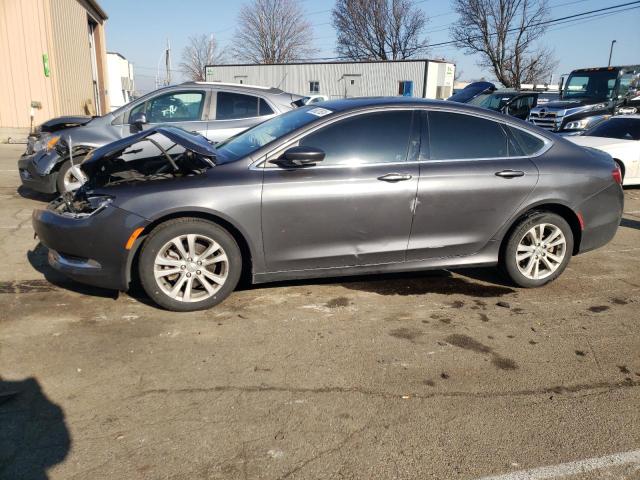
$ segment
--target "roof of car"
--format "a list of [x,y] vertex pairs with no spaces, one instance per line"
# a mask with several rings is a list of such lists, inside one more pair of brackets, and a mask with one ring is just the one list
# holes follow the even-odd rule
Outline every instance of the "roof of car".
[[342,111],[377,106],[405,106],[409,105],[422,106],[437,106],[453,104],[455,102],[446,102],[442,100],[433,100],[410,97],[396,96],[398,97],[358,97],[342,99],[337,99],[326,101],[321,103],[322,106],[334,111]]
[[491,115],[490,110],[471,105],[453,101],[426,99],[411,97],[396,96],[394,97],[362,97],[331,100],[314,104],[319,108],[326,108],[335,111],[344,111],[360,109],[371,107],[386,107],[403,106],[428,107],[454,109],[464,111],[469,111],[486,115]]
[[220,87],[238,89],[248,91],[250,91],[275,94],[284,93],[284,91],[280,89],[273,87],[269,87],[254,85],[234,83],[222,82],[212,82],[196,81],[194,82],[185,82],[179,85],[207,85],[213,87]]

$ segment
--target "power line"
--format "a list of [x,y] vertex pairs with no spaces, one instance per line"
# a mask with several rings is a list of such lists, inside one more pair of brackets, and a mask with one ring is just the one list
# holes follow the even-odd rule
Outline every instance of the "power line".
[[[425,31],[424,34],[427,35],[440,32],[449,30],[450,28],[455,22],[449,22],[449,23],[437,25],[437,26],[430,27],[431,29]],[[573,5],[579,3],[583,3],[589,0],[574,0],[572,1],[566,2],[554,5],[550,5],[549,8],[551,10],[565,6]],[[445,16],[455,15],[455,12],[445,12],[440,14],[434,15],[428,15],[428,19]],[[335,38],[335,34],[328,36],[314,37],[314,40],[321,40],[326,39]],[[323,22],[325,23],[315,25],[327,25],[332,22]],[[417,4],[422,2],[416,2]],[[331,11],[329,10],[323,10],[326,11]]]
[[[543,21],[529,25],[526,29],[553,24],[561,24],[568,20],[582,17],[602,12],[608,12],[612,10],[640,4],[640,0],[630,2],[574,14],[554,19]],[[432,44],[428,44],[417,47],[413,49],[412,54],[422,50],[449,45],[455,45],[460,42],[453,40]],[[348,59],[348,57],[342,56],[338,56],[334,57],[326,57],[307,59],[303,60],[335,60]],[[520,27],[515,27],[507,30],[505,33],[520,31]],[[631,10],[640,7],[635,7],[623,10],[619,10],[613,13]],[[472,37],[471,40],[482,39],[482,35],[476,37]],[[491,36],[497,35],[497,33],[492,33]],[[392,52],[384,52],[388,54]]]

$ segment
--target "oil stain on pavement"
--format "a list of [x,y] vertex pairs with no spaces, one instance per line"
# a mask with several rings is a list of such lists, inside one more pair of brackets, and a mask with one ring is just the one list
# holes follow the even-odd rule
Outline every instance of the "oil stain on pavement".
[[495,353],[491,347],[485,345],[469,336],[462,334],[453,334],[445,338],[446,342],[457,347],[477,353],[491,356],[491,361],[494,366],[502,370],[514,370],[518,368],[517,363],[513,360]]

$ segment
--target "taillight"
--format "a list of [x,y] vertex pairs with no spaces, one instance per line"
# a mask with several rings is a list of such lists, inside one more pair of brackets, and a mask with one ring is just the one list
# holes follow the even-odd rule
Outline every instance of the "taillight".
[[616,183],[622,185],[622,173],[620,167],[616,164],[615,168],[612,171],[612,177]]

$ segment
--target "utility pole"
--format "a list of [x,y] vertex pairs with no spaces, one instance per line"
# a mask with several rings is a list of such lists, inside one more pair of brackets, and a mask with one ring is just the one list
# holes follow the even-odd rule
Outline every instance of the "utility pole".
[[609,57],[608,66],[611,66],[612,53],[614,45],[616,42],[616,40],[612,40],[610,48],[610,52]]
[[171,63],[170,50],[170,46],[169,39],[167,38],[166,59],[165,58],[166,74],[166,85],[170,85],[171,83]]

